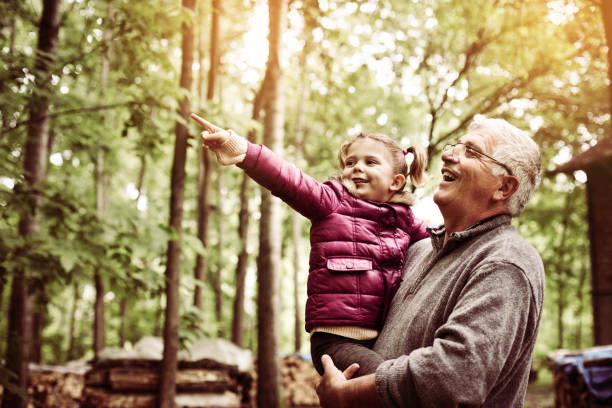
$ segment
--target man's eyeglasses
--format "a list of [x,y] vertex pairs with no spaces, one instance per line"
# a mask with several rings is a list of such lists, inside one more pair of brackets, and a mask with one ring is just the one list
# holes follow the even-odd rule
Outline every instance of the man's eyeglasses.
[[477,156],[481,156],[487,158],[497,164],[503,167],[507,171],[509,175],[513,175],[512,171],[508,166],[492,157],[470,146],[463,143],[456,143],[454,144],[446,144],[443,148],[443,152],[451,151],[453,155],[464,156],[468,153]]

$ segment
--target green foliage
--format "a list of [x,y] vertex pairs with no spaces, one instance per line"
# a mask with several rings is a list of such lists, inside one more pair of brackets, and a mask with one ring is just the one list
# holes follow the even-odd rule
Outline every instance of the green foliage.
[[[41,231],[27,240],[18,233],[19,220],[32,210],[36,192],[26,188],[22,167],[28,120],[28,104],[38,89],[33,66],[40,6],[36,1],[9,1],[0,4],[0,223],[0,288],[4,288],[0,312],[6,315],[10,277],[15,268],[27,268],[30,291],[48,299],[48,321],[43,334],[43,360],[62,363],[68,356],[70,315],[76,318],[72,358],[91,358],[92,276],[98,269],[107,289],[107,342],[110,347],[119,344],[120,299],[128,298],[126,341],[131,345],[146,335],[162,335],[167,241],[178,237],[168,225],[172,152],[178,102],[185,94],[179,88],[181,24],[192,17],[174,1],[64,1],[57,58],[53,66],[51,139],[47,177],[41,192]],[[431,182],[419,195],[429,200],[439,177],[439,150],[447,140],[459,137],[475,114],[502,117],[531,132],[541,148],[546,171],[610,134],[606,44],[599,9],[588,1],[545,2],[540,0],[459,2],[450,0],[291,2],[283,66],[287,107],[285,157],[293,161],[298,105],[306,91],[304,162],[299,167],[321,181],[338,174],[337,151],[343,140],[362,130],[387,132],[403,145],[415,144],[429,149]],[[555,347],[580,348],[591,344],[590,273],[584,185],[566,177],[546,178],[525,213],[514,223],[542,255],[547,275],[547,293],[537,352],[540,358]],[[241,171],[235,167],[223,168],[224,189],[216,189],[218,169],[212,171],[211,222],[206,248],[197,239],[198,126],[190,123],[182,250],[181,303],[181,338],[184,345],[201,335],[230,334],[238,243],[237,236]],[[267,4],[262,1],[229,0],[224,3],[217,99],[205,100],[210,18],[209,3],[201,2],[202,14],[196,18],[198,57],[193,72],[192,110],[243,135],[254,127],[261,134],[262,126],[252,120],[253,100],[264,76],[266,21],[251,21]],[[247,275],[246,346],[255,348],[255,293],[259,189],[250,189],[249,265]],[[215,320],[212,280],[199,284],[191,277],[197,253],[206,256],[208,272],[221,271],[224,304],[222,321]],[[283,294],[293,293],[291,217],[283,217]],[[105,158],[100,184],[104,190],[104,211],[96,208],[96,162],[101,152]],[[283,323],[281,350],[292,351],[293,326]],[[294,299],[283,295],[282,321],[293,322]],[[204,311],[193,308],[193,292],[197,284],[204,289]],[[304,222],[301,252],[306,263],[308,223]],[[299,278],[301,302],[305,302],[306,265]],[[4,346],[7,319],[0,319],[0,352]],[[101,81],[104,58],[110,65],[108,79]],[[105,29],[111,37],[105,44]]]

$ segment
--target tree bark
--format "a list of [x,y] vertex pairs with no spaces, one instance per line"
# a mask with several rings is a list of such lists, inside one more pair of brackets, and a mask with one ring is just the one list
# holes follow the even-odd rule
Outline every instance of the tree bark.
[[233,311],[231,337],[231,341],[239,347],[243,347],[244,339],[244,312],[245,292],[246,270],[248,258],[247,246],[248,238],[249,214],[249,201],[248,196],[249,190],[249,176],[243,175],[241,184],[239,197],[240,203],[238,232],[240,247],[236,269],[235,286],[235,294],[233,304]]
[[[231,341],[242,348],[244,344],[244,318],[245,286],[248,257],[248,253],[247,249],[248,243],[249,215],[249,194],[251,182],[250,178],[245,174],[243,174],[240,190],[239,199],[240,204],[238,232],[240,247],[236,269],[236,287],[233,305],[232,332]],[[261,86],[255,97],[252,115],[253,120],[259,121],[261,115],[263,96],[263,91],[265,85],[263,81]],[[247,137],[250,142],[254,143],[256,141],[257,129],[251,129],[248,133]]]
[[583,325],[584,299],[584,292],[586,280],[588,269],[587,263],[585,261],[580,269],[580,271],[576,297],[577,295],[578,307],[576,312],[576,316],[578,321],[576,329],[576,333],[575,338],[576,340],[575,349],[582,349],[582,329]]
[[[168,242],[166,278],[166,306],[164,328],[164,345],[163,358],[161,366],[161,377],[158,398],[158,405],[162,408],[172,408],[174,403],[179,342],[179,327],[180,321],[179,306],[180,263],[185,177],[185,168],[187,148],[188,129],[178,121],[175,126],[175,141],[171,180],[170,215],[170,225],[173,229],[176,236]],[[182,64],[180,82],[180,87],[189,92],[192,84],[193,47],[194,41],[193,20],[182,22]],[[180,102],[179,113],[185,121],[189,121],[190,105],[189,97],[184,97]],[[182,6],[194,12],[196,0],[182,0]]]
[[105,316],[104,293],[105,291],[103,278],[100,272],[100,267],[96,265],[94,273],[94,281],[95,291],[94,308],[93,337],[94,359],[97,360],[99,353],[106,347],[105,340]]
[[[612,3],[609,1],[601,0],[600,3],[605,34],[606,38],[606,42],[608,46],[608,52],[607,56],[608,62],[608,77],[612,82]],[[612,110],[612,84],[608,86],[609,98],[609,102]]]
[[[279,329],[279,300],[281,253],[280,243],[282,235],[281,230],[281,208],[279,199],[273,197],[269,191],[262,190],[259,255],[257,259],[258,279],[258,309],[257,313],[258,327],[258,362],[257,407],[276,408],[280,407],[280,395],[279,391],[280,377],[278,349]],[[264,144],[278,153],[282,152],[283,141],[284,107],[283,83],[280,61],[285,12],[285,0],[269,0],[269,54],[266,71],[265,94]]]
[[74,281],[73,284],[73,299],[72,308],[70,312],[69,333],[68,335],[69,341],[68,347],[66,355],[66,360],[69,361],[73,360],[75,356],[75,343],[76,335],[75,337],[76,329],[76,311],[78,306],[79,294],[79,287],[78,282]]
[[[106,347],[105,335],[106,331],[105,318],[105,305],[104,301],[105,291],[105,286],[102,274],[102,268],[99,263],[94,269],[94,284],[96,289],[94,305],[93,340],[94,356],[94,360],[97,360],[100,352]],[[107,205],[106,189],[105,156],[104,148],[99,142],[95,154],[94,181],[96,200],[96,210],[97,216],[101,219],[105,216]],[[100,80],[99,95],[103,101],[108,83],[108,78],[110,73],[112,49],[112,30],[110,27],[110,21],[112,21],[112,9],[109,4],[107,12],[107,19],[103,33],[104,51],[102,57],[102,63],[100,73]],[[104,116],[101,121],[104,122]]]
[[120,317],[119,340],[119,347],[122,348],[125,346],[126,340],[126,331],[127,319],[128,305],[128,301],[127,297],[123,296],[120,301]]
[[223,256],[224,235],[223,204],[222,192],[224,188],[223,169],[221,166],[217,166],[217,195],[218,203],[217,223],[218,231],[217,254],[217,262],[215,274],[213,281],[214,283],[215,305],[215,311],[218,327],[218,336],[223,338],[223,295],[222,291],[223,275],[223,265],[224,261]]
[[[210,215],[209,206],[209,195],[211,180],[210,174],[211,170],[211,162],[209,154],[206,150],[199,148],[200,159],[199,162],[198,199],[198,236],[205,251],[207,251],[208,243],[208,235]],[[208,257],[206,252],[205,254],[197,254],[194,275],[197,284],[194,291],[194,304],[199,310],[203,311],[204,307],[203,302],[203,293],[205,281],[207,261]]]
[[208,74],[207,100],[212,100],[214,97],[215,87],[218,70],[220,56],[219,49],[219,34],[220,18],[222,10],[222,4],[221,0],[212,0],[212,18],[211,25],[210,48],[210,68]]
[[[46,174],[46,169],[49,133],[49,116],[50,98],[49,94],[52,66],[55,61],[60,23],[60,0],[43,0],[42,16],[40,21],[35,68],[37,91],[33,94],[28,107],[30,119],[24,151],[24,174],[26,183],[33,192],[30,211],[19,220],[19,232],[22,237],[28,238],[37,234],[40,228],[40,209],[42,196],[40,189]],[[9,311],[8,340],[5,359],[7,368],[18,376],[9,382],[25,390],[28,383],[28,363],[30,359],[30,343],[32,339],[32,317],[31,300],[26,285],[27,271],[20,266],[13,274]],[[18,395],[5,388],[1,406],[8,407],[26,408],[27,402]],[[25,247],[20,255],[27,256]]]
[[[210,221],[210,207],[209,203],[210,197],[212,163],[210,159],[210,155],[207,150],[199,148],[200,143],[198,138],[198,149],[200,156],[198,178],[198,237],[206,251],[208,247],[208,233]],[[213,63],[213,55],[218,54],[220,6],[216,0],[213,0],[213,10],[211,18],[210,45],[211,64],[208,74],[208,90],[206,93],[206,99],[211,101],[214,97],[214,91],[218,65],[217,63]],[[207,267],[208,254],[197,254],[194,275],[197,284],[194,293],[194,305],[199,309],[203,311],[204,307],[203,302],[203,293]],[[200,72],[198,89],[200,97],[204,97],[204,83],[203,66],[205,52],[204,51],[204,30],[201,30],[199,39]],[[218,61],[217,56],[214,61]]]
[[[302,312],[300,296],[300,284],[299,282],[300,272],[303,268],[302,263],[301,249],[302,245],[302,235],[303,220],[302,215],[294,211],[292,215],[293,258],[293,262],[294,306],[294,348],[295,352],[299,352],[302,347],[302,334],[304,330],[302,323]],[[295,139],[296,159],[296,165],[300,165],[303,159],[304,139],[305,131],[304,127],[306,104],[308,92],[307,93],[308,85],[302,80],[302,87],[298,110]]]
[[568,274],[564,256],[567,252],[565,240],[566,242],[567,233],[569,229],[569,220],[572,210],[572,199],[571,194],[567,194],[561,227],[562,228],[560,240],[557,252],[558,254],[556,269],[558,273],[557,277],[558,285],[557,319],[558,333],[558,341],[557,348],[564,348],[564,326],[563,315],[565,311],[566,303],[566,283]]
[[30,362],[40,364],[42,356],[42,332],[45,324],[47,303],[41,293],[33,297],[32,329],[32,336],[31,349]]
[[[295,163],[298,167],[302,165],[306,131],[305,127],[306,111],[309,92],[309,86],[307,64],[307,59],[311,47],[313,20],[312,16],[306,15],[305,19],[307,23],[304,31],[305,43],[304,49],[300,57],[300,66],[302,69],[300,85],[300,98],[298,104],[295,135],[295,146],[296,152]],[[299,293],[300,293],[300,284],[299,282],[300,272],[303,268],[301,255],[303,218],[296,212],[292,212],[293,257],[294,309],[294,346],[295,352],[299,352],[302,347],[302,334],[304,331],[302,320],[303,315]]]

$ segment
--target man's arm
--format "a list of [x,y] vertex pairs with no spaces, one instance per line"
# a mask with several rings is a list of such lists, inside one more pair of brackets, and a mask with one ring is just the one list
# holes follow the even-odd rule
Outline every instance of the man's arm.
[[377,396],[375,381],[375,374],[366,375],[355,379],[350,379],[359,368],[358,364],[353,364],[346,369],[344,373],[337,369],[330,356],[324,355],[321,360],[324,370],[324,374],[316,389],[320,402],[321,408],[370,408],[383,407]]

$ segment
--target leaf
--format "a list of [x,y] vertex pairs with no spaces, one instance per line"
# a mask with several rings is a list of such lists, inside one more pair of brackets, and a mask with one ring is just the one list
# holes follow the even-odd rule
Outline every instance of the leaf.
[[75,253],[76,252],[69,251],[71,252],[63,251],[59,254],[60,263],[65,270],[65,271],[70,272],[74,267],[78,259],[78,258]]

